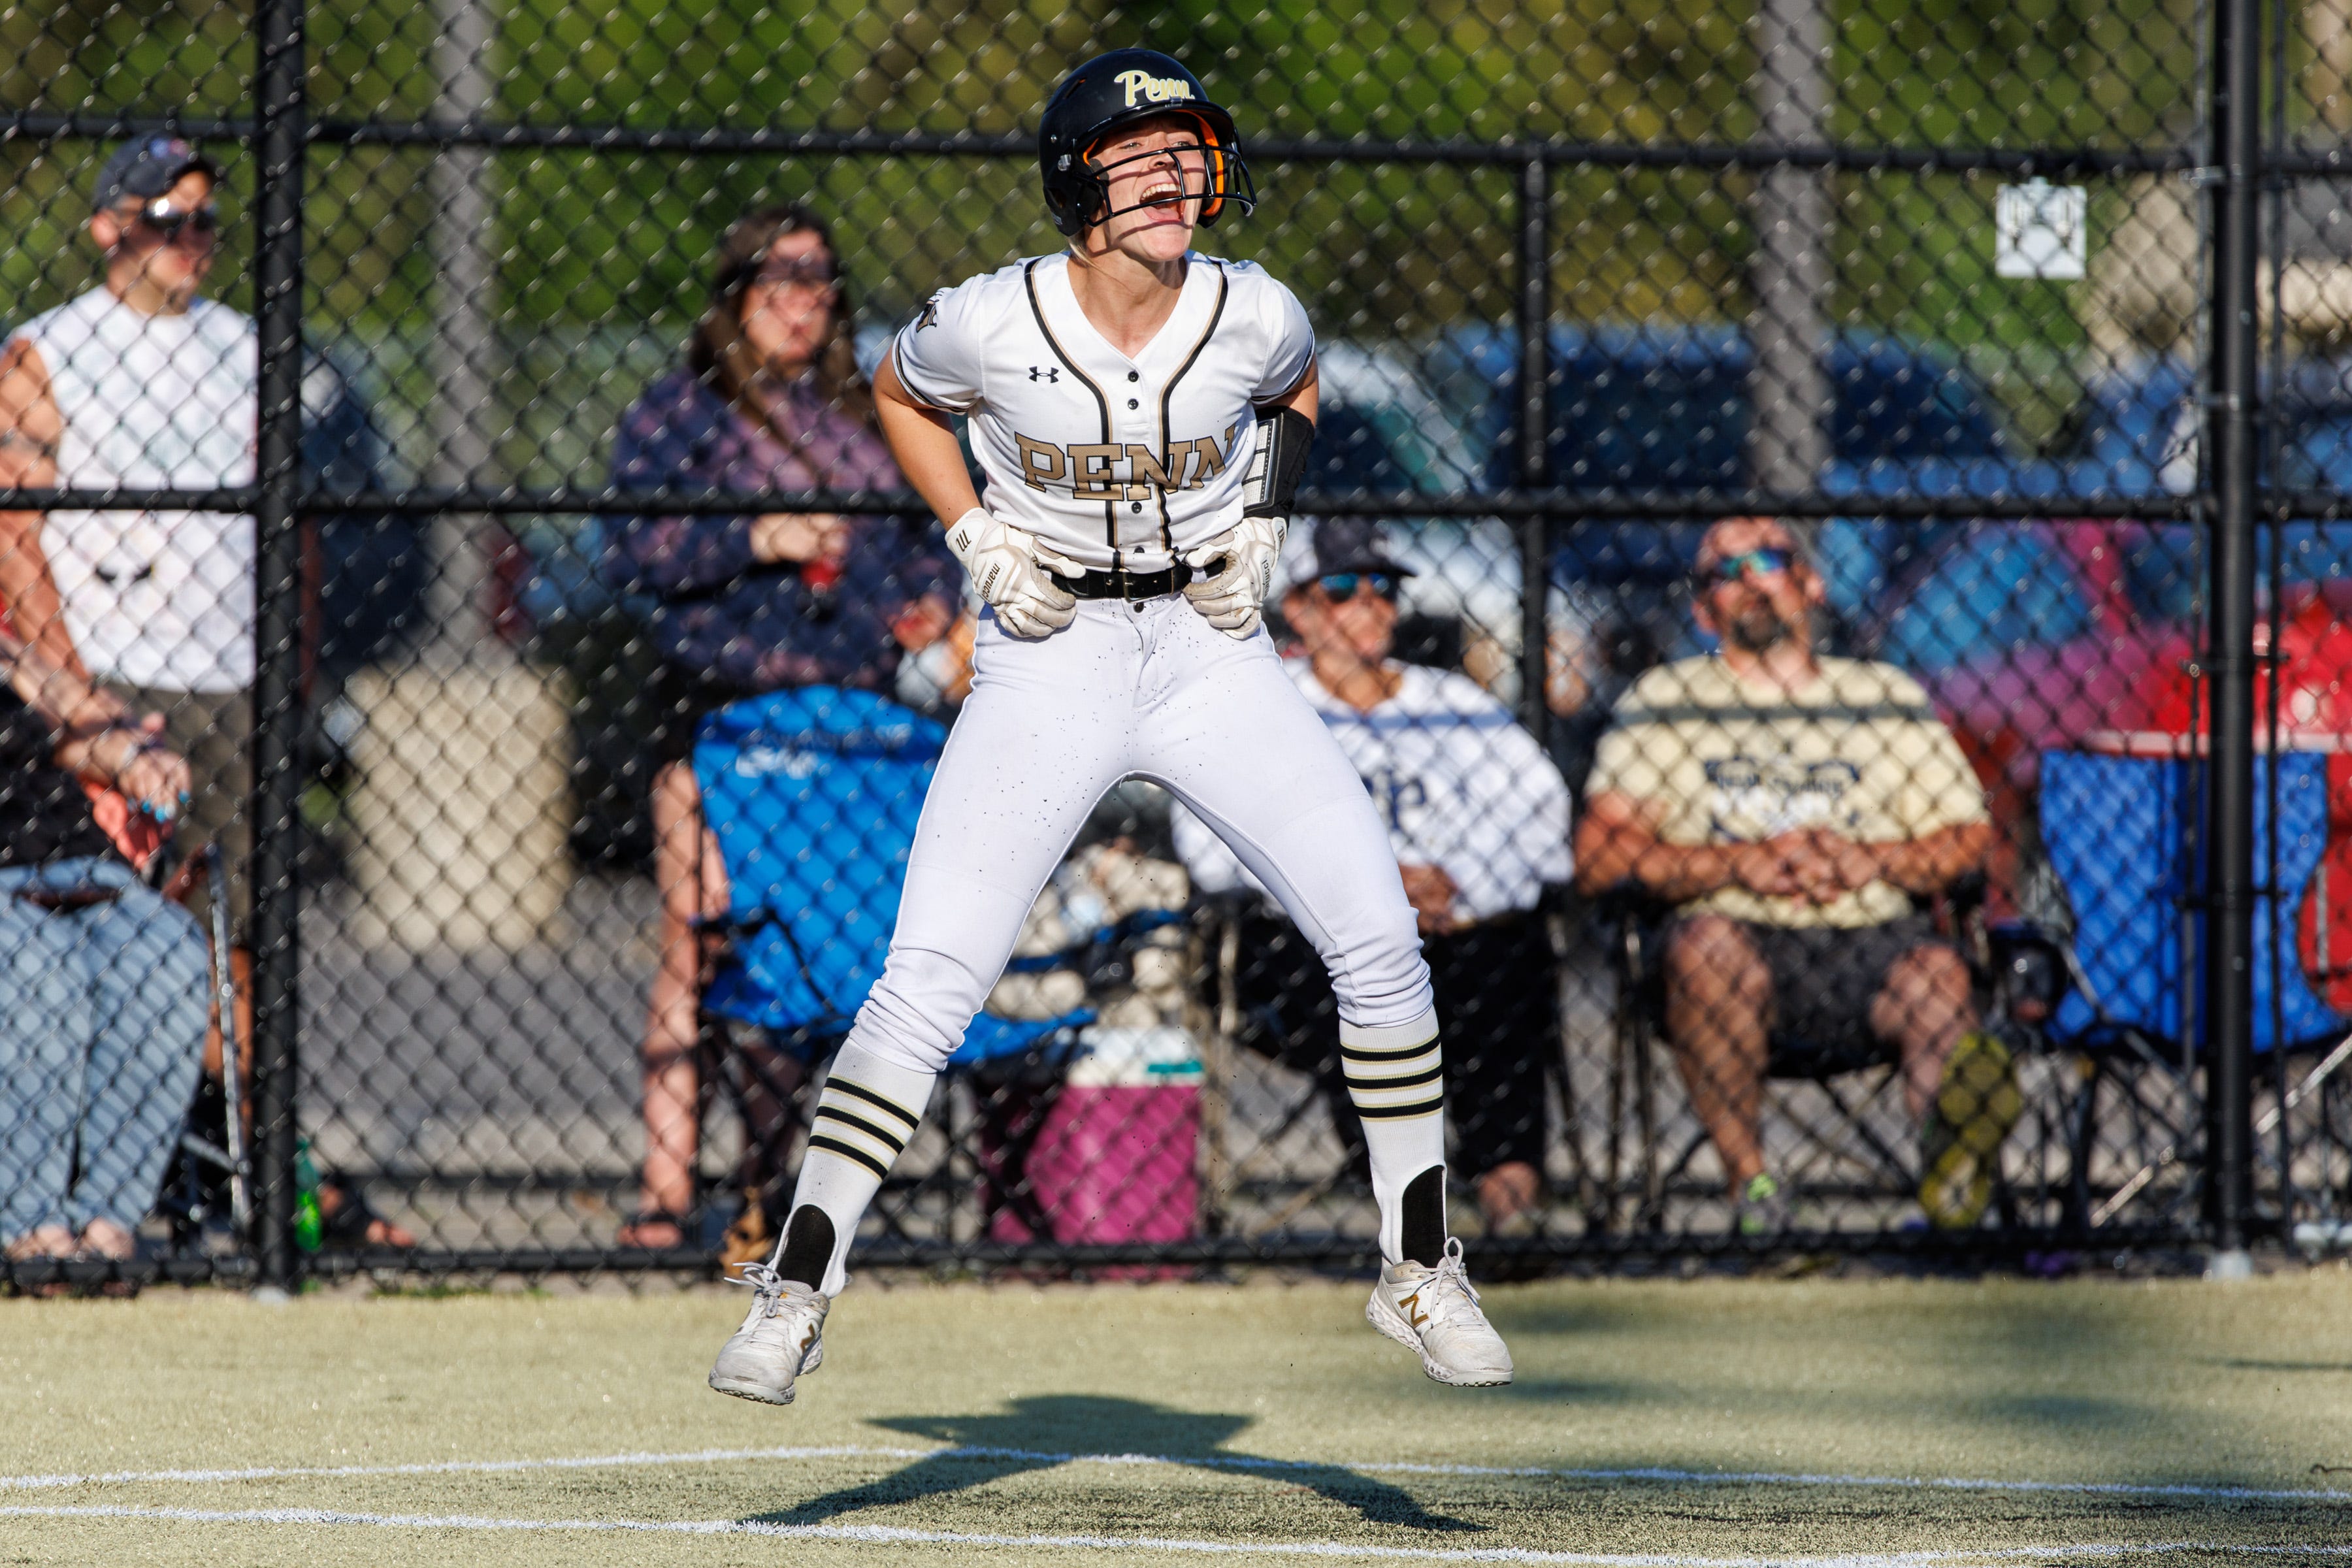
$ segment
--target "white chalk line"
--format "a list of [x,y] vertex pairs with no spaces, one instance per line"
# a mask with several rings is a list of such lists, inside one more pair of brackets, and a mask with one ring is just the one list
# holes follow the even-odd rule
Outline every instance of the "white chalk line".
[[793,1525],[757,1521],[530,1520],[460,1515],[404,1515],[302,1508],[226,1510],[110,1505],[0,1506],[0,1518],[121,1520],[195,1523],[307,1525],[485,1531],[730,1535],[892,1545],[929,1544],[1227,1555],[1262,1555],[1450,1563],[1570,1564],[1585,1568],[1928,1568],[1932,1565],[2067,1559],[2114,1560],[2186,1553],[2269,1558],[2352,1559],[2352,1546],[2245,1545],[2210,1542],[2076,1544],[1791,1557],[1716,1557],[1678,1554],[1608,1554],[1507,1547],[1422,1548],[1326,1541],[1238,1541],[1084,1534],[1010,1534],[919,1530],[875,1525]]
[[1593,1482],[1780,1486],[2089,1496],[2210,1501],[2352,1503],[2352,1491],[2324,1489],[2263,1489],[2220,1484],[2091,1482],[1747,1471],[1728,1472],[1649,1467],[1577,1468],[1370,1461],[1320,1461],[1219,1455],[1196,1456],[1059,1452],[973,1446],[928,1449],[843,1445],[617,1453],[600,1456],[327,1467],[271,1467],[0,1476],[0,1490],[50,1489],[99,1484],[215,1483],[286,1479],[509,1473],[775,1460],[847,1458],[1156,1466],[1262,1473],[1324,1472],[1530,1479]]
[[936,1457],[941,1450],[850,1446],[696,1450],[689,1452],[630,1452],[596,1456],[495,1460],[453,1460],[401,1464],[94,1472],[0,1477],[0,1490],[52,1489],[98,1484],[130,1484],[157,1482],[213,1483],[284,1479],[517,1472],[734,1462],[750,1460],[845,1458],[924,1458]]

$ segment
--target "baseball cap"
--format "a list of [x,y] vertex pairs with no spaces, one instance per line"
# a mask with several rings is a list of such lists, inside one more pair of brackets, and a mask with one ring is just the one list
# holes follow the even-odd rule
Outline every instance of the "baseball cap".
[[1398,561],[1389,548],[1385,531],[1373,518],[1333,515],[1294,529],[1286,543],[1277,576],[1277,594],[1285,594],[1325,575],[1342,573],[1385,573],[1400,577],[1414,575],[1413,570]]
[[185,137],[155,135],[131,140],[117,148],[101,168],[94,190],[94,207],[99,210],[110,209],[125,199],[146,201],[164,194],[185,174],[197,170],[218,178],[218,166]]

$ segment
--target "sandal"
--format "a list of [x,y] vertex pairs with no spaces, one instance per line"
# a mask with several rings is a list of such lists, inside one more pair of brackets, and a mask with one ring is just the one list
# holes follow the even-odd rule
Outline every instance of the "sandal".
[[[616,1235],[615,1245],[620,1247],[647,1250],[667,1250],[686,1246],[686,1224],[682,1217],[668,1211],[656,1208],[637,1211],[627,1219]],[[644,1237],[641,1233],[646,1227],[667,1226],[676,1232],[675,1239],[656,1242]]]
[[[59,1226],[46,1226],[8,1241],[0,1252],[9,1262],[31,1264],[66,1262],[75,1256],[75,1243],[70,1230]],[[12,1275],[8,1281],[8,1292],[37,1300],[63,1298],[73,1293],[74,1287],[63,1279],[54,1279],[38,1284],[18,1283]]]
[[321,1245],[344,1250],[368,1247],[413,1248],[416,1244],[415,1237],[374,1210],[363,1194],[337,1175],[322,1175],[316,1190],[320,1207]]

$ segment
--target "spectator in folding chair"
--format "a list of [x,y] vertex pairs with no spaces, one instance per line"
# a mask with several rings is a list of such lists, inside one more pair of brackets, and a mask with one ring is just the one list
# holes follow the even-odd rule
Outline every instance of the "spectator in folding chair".
[[1593,893],[1628,883],[1674,910],[1664,934],[1667,1037],[1693,1107],[1721,1155],[1741,1233],[1769,1235],[1787,1228],[1790,1194],[1767,1163],[1761,1134],[1762,1089],[1778,1045],[1800,1041],[1819,1058],[1861,1066],[1898,1060],[1907,1108],[1920,1127],[1921,1205],[1938,1226],[1972,1226],[1989,1205],[1999,1148],[2021,1110],[2009,1050],[1979,1025],[1969,967],[1916,906],[1981,866],[1992,834],[1979,780],[1916,681],[1894,666],[1818,656],[1814,626],[1824,584],[1787,528],[1772,518],[1738,518],[1710,528],[1696,559],[1694,616],[1720,650],[1654,668],[1631,688],[1601,744],[1576,840],[1579,886]]
[[135,1227],[153,1203],[201,1068],[209,1002],[206,942],[193,916],[144,885],[98,820],[86,783],[121,792],[147,820],[150,844],[186,806],[188,764],[162,744],[159,717],[134,722],[115,700],[6,631],[0,634],[0,1237],[12,1259],[83,1257],[120,1260],[133,1256]]
[[[619,1234],[625,1247],[683,1246],[698,1132],[698,996],[713,954],[697,925],[726,915],[730,893],[716,841],[703,823],[691,752],[702,717],[746,697],[813,685],[888,691],[904,652],[925,648],[948,633],[961,597],[937,538],[906,519],[772,512],[763,515],[650,516],[621,520],[600,568],[616,590],[653,600],[649,632],[664,660],[653,811],[661,921],[644,1048],[646,1152],[639,1211]],[[616,437],[613,480],[617,487],[730,490],[895,490],[905,487],[875,426],[871,390],[853,358],[851,310],[841,283],[838,254],[824,223],[804,207],[777,205],[749,213],[731,226],[719,245],[708,303],[680,367],[656,381],[625,416]],[[765,1234],[740,1238],[744,1254],[765,1253]]]
[[[1387,825],[1452,1044],[1444,1062],[1446,1109],[1458,1145],[1454,1164],[1468,1173],[1490,1233],[1533,1207],[1540,1195],[1545,1142],[1546,1068],[1559,1053],[1556,957],[1539,905],[1546,886],[1569,880],[1570,794],[1559,770],[1504,706],[1465,675],[1392,660],[1400,582],[1412,573],[1393,557],[1380,529],[1364,519],[1333,518],[1297,531],[1282,563],[1281,612],[1299,647],[1286,668],[1355,766]],[[1337,1053],[1336,1007],[1325,968],[1300,932],[1264,898],[1243,917],[1241,999],[1255,1024],[1244,1039],[1318,1077],[1354,1163],[1362,1163],[1361,1136]],[[1259,889],[1222,840],[1180,805],[1174,809],[1176,847],[1199,891]]]

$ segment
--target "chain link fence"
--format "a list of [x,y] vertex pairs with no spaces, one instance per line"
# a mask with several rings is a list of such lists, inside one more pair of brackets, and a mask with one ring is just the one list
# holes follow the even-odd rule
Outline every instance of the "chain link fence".
[[[1171,49],[1235,116],[1264,199],[1199,242],[1286,281],[1315,324],[1322,387],[1316,447],[1268,624],[1389,826],[1446,1018],[1454,1220],[1486,1266],[1773,1247],[2042,1255],[2284,1237],[2316,1251],[2352,1238],[2345,1039],[2352,1029],[2352,18],[2338,0],[2253,11],[2180,3],[1387,7],[866,6],[276,0],[90,9],[34,0],[0,12],[0,597],[10,623],[0,1211],[16,1282],[395,1269],[698,1268],[763,1253],[779,1226],[825,1063],[879,962],[916,811],[971,675],[974,600],[876,433],[866,378],[933,290],[1061,245],[1037,196],[1036,112],[1071,64],[1115,45]],[[1328,984],[1311,944],[1183,805],[1142,779],[1107,795],[1036,901],[1005,977],[870,1216],[862,1258],[1139,1274],[1248,1258],[1360,1259],[1376,1228]]]

